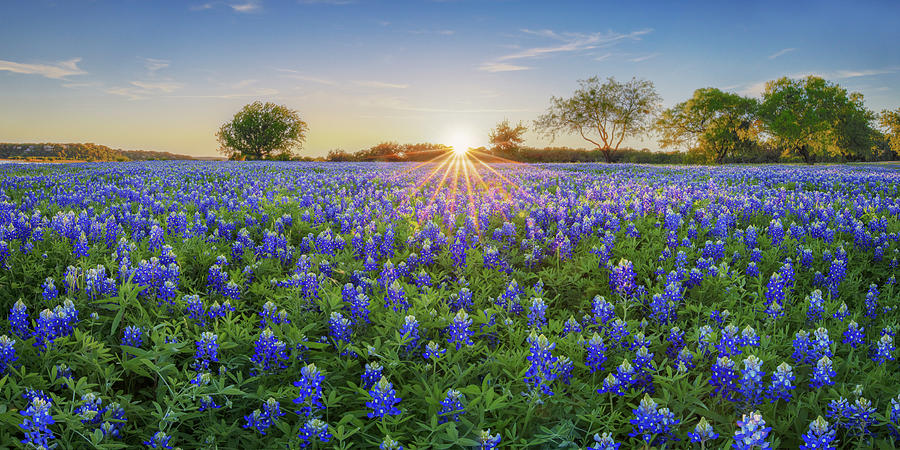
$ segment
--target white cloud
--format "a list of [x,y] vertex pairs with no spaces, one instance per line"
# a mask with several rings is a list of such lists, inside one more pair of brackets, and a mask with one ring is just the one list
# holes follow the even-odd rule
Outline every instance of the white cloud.
[[597,61],[601,61],[605,60],[609,58],[614,54],[611,53],[606,53],[602,55],[595,58],[593,58]]
[[645,29],[625,34],[613,32],[600,32],[588,34],[578,33],[557,33],[550,30],[541,30],[537,31],[522,29],[526,33],[559,41],[563,44],[553,46],[535,47],[530,48],[498,58],[497,61],[505,61],[528,58],[532,58],[562,52],[572,52],[610,45],[623,40],[639,40],[640,36],[650,33],[652,29]]
[[788,53],[792,52],[797,49],[793,48],[785,48],[769,56],[768,57],[769,60],[775,59]]
[[184,86],[180,83],[174,82],[164,82],[166,81],[159,82],[137,81],[131,81],[132,85],[145,90],[146,91],[158,91],[166,93],[170,93]]
[[0,71],[6,71],[23,74],[34,74],[53,79],[63,79],[67,76],[88,74],[76,65],[80,62],[82,58],[74,58],[72,59],[58,62],[54,64],[34,64],[14,62],[15,61],[0,60]]
[[515,71],[528,70],[532,67],[503,63],[483,63],[479,68],[480,71],[493,72],[504,72]]
[[370,80],[359,80],[352,82],[356,85],[366,87],[380,88],[397,89],[405,89],[410,86],[407,84],[399,84]]
[[164,68],[169,67],[171,61],[161,59],[147,58],[143,58],[145,68],[151,72],[155,72]]
[[635,63],[645,61],[656,57],[661,55],[661,53],[653,53],[646,55],[637,57],[629,59],[629,61]]
[[249,13],[257,11],[262,7],[257,1],[249,1],[244,3],[231,4],[229,5],[234,11],[242,13]]

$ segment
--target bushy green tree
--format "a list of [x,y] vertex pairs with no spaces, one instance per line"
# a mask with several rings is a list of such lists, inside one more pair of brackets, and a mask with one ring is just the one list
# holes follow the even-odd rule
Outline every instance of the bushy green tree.
[[870,117],[862,104],[862,95],[850,94],[840,86],[815,76],[809,76],[803,79],[793,79],[785,77],[767,83],[760,109],[760,115],[767,132],[778,146],[784,149],[785,153],[796,153],[808,164],[814,163],[816,159],[831,154],[854,158],[864,158],[867,152],[871,151],[871,141],[866,145],[866,140],[871,138]]
[[297,112],[284,106],[268,102],[264,103],[258,101],[245,106],[228,122],[222,125],[217,133],[220,151],[231,159],[247,159],[251,160],[270,159],[288,159],[294,154],[294,150],[299,149],[305,140],[308,124],[302,120]]
[[758,105],[755,100],[714,88],[705,88],[696,90],[691,98],[664,111],[656,122],[655,127],[660,136],[659,145],[664,148],[683,147],[696,153],[706,155],[706,159],[721,163],[729,154],[745,153],[754,146],[754,140],[758,127],[755,126],[757,121],[756,112]]
[[900,108],[893,110],[883,110],[878,117],[878,122],[882,130],[881,130],[887,142],[889,149],[892,151],[894,155],[900,155]]
[[651,126],[654,113],[659,107],[660,99],[652,82],[646,80],[634,78],[622,84],[611,77],[603,83],[597,76],[579,81],[579,87],[570,98],[551,97],[551,104],[546,113],[538,118],[534,123],[536,129],[553,140],[559,134],[577,134],[595,146],[603,155],[607,162],[612,162],[614,154],[619,148],[625,138],[641,134]]

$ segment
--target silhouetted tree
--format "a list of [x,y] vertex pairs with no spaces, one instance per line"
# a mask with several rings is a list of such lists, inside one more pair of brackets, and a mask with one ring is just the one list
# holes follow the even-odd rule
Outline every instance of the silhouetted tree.
[[520,147],[524,142],[524,134],[528,129],[520,122],[514,126],[511,125],[508,119],[505,119],[489,132],[489,141],[493,146],[493,150],[505,151],[509,151]]

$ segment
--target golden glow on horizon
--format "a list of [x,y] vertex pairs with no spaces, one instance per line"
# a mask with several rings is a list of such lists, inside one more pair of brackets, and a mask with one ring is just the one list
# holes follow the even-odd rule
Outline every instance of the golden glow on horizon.
[[466,154],[471,148],[479,147],[478,140],[470,130],[462,127],[459,127],[452,130],[443,141],[453,148],[453,152],[457,155],[461,156]]

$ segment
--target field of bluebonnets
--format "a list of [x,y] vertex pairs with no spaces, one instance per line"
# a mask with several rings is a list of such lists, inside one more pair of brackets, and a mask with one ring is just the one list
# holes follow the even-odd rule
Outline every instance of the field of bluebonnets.
[[600,165],[483,165],[464,160],[444,167],[382,164],[178,163],[0,166],[0,305],[9,315],[0,328],[0,443],[4,446],[78,448],[278,448],[619,448],[654,447],[814,448],[895,447],[900,437],[900,388],[896,358],[898,235],[900,231],[900,171],[878,166],[690,168]]

